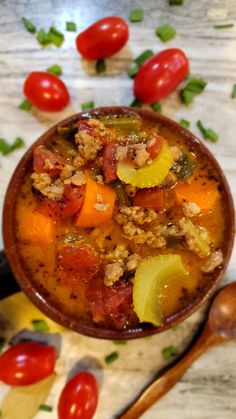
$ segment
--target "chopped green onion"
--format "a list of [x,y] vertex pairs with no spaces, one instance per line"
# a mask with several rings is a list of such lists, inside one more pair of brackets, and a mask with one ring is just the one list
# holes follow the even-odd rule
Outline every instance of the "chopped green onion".
[[48,33],[48,35],[50,42],[54,44],[56,47],[60,47],[62,44],[64,40],[64,35],[54,27],[50,27],[50,29]]
[[37,31],[36,27],[31,21],[24,17],[22,17],[22,21],[24,25],[28,32],[32,33],[36,33],[36,29]]
[[139,98],[133,98],[135,99],[131,102],[130,106],[132,107],[136,107],[141,108],[142,106],[142,105],[138,99]]
[[85,102],[81,104],[81,107],[83,111],[85,111],[90,110],[94,108],[94,101],[88,101],[90,102]]
[[39,406],[39,410],[47,412],[52,412],[53,408],[52,406],[46,404],[42,404]]
[[100,59],[96,61],[96,70],[97,74],[98,74],[102,73],[106,71],[106,66],[105,61],[104,59]]
[[19,109],[26,110],[24,111],[28,111],[30,110],[32,106],[30,102],[26,99],[22,101],[19,106]]
[[45,332],[49,330],[49,326],[47,324],[44,320],[32,320],[31,325],[32,323],[33,328],[37,331],[41,332]]
[[190,91],[194,93],[201,93],[205,88],[207,84],[204,80],[200,78],[192,77],[187,83],[184,88],[184,90]]
[[75,32],[77,31],[77,27],[76,23],[72,22],[66,22],[66,30],[71,32]]
[[181,119],[179,123],[180,123],[180,126],[181,124],[184,128],[189,129],[190,127],[190,121],[189,121],[185,119]]
[[177,347],[171,346],[170,346],[163,348],[162,353],[162,354],[165,360],[168,360],[174,357],[178,354],[178,352],[176,348]]
[[161,104],[157,102],[158,103],[153,103],[151,106],[154,111],[157,112],[161,112],[162,110]]
[[7,155],[8,154],[14,150],[23,146],[24,144],[24,142],[22,138],[19,137],[18,136],[12,144],[7,143],[7,141],[1,138],[0,139],[0,151],[3,155]]
[[140,67],[147,59],[154,55],[154,52],[153,51],[148,49],[149,50],[146,50],[142,53],[134,60],[136,64]]
[[173,332],[177,332],[180,328],[180,326],[176,325],[171,328],[171,329]]
[[188,105],[192,103],[194,98],[194,93],[185,89],[184,88],[181,92],[181,98],[184,104]]
[[38,33],[36,38],[37,40],[40,45],[45,46],[49,44],[50,44],[51,40],[50,41],[49,34],[42,28],[41,28]]
[[168,41],[175,37],[176,33],[176,30],[171,26],[167,24],[163,24],[156,28],[155,33],[160,39],[164,42]]
[[53,65],[49,67],[48,67],[46,71],[54,75],[58,76],[62,75],[62,70],[61,66],[57,65],[59,64],[55,64]]
[[3,348],[5,344],[5,339],[1,337],[0,338],[0,353],[1,353]]
[[110,364],[112,363],[119,358],[119,356],[118,352],[113,352],[111,353],[105,357],[105,362],[106,364]]
[[219,136],[213,129],[209,128],[205,128],[200,120],[197,121],[197,126],[201,132],[204,138],[204,139],[208,139],[213,142],[217,142],[219,137]]
[[232,89],[231,98],[235,99],[236,97],[236,84],[234,84]]
[[126,345],[127,344],[127,340],[124,340],[120,339],[122,340],[116,339],[118,340],[113,340],[113,343],[116,345]]
[[131,78],[135,77],[135,76],[137,73],[139,69],[139,68],[138,66],[134,66],[134,67],[129,68],[127,71],[128,76]]
[[229,28],[234,27],[234,24],[233,23],[230,23],[226,24],[218,24],[214,25],[214,28],[217,29],[225,29]]
[[130,12],[129,20],[132,22],[139,22],[143,20],[143,10],[141,9],[135,9]]
[[185,0],[169,0],[169,5],[172,5],[170,6],[175,5],[183,5],[184,1]]

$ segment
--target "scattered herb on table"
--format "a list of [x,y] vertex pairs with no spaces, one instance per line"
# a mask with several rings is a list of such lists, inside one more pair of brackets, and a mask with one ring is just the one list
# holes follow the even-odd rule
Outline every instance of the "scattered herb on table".
[[127,340],[119,339],[115,340],[113,340],[113,343],[116,345],[126,345],[127,344]]
[[227,24],[218,24],[214,25],[214,28],[217,29],[226,29],[234,27],[234,24],[233,23],[229,23]]
[[170,346],[163,348],[162,353],[163,356],[165,360],[169,360],[174,357],[178,354],[177,348],[176,347],[171,345],[172,346]]
[[143,19],[143,10],[141,9],[135,9],[130,12],[129,20],[132,22],[141,22]]
[[12,144],[10,144],[5,140],[2,138],[0,138],[0,153],[3,153],[1,154],[6,155],[10,153],[14,150],[19,148],[25,145],[24,140],[21,138],[19,137],[18,136]]
[[197,126],[201,132],[204,138],[204,139],[208,139],[213,142],[217,142],[219,138],[219,136],[213,129],[204,127],[204,126],[200,120],[198,120],[196,126],[197,124]]
[[83,111],[85,111],[90,110],[94,108],[94,101],[88,101],[90,102],[85,102],[81,104],[81,107]]
[[27,111],[29,111],[32,107],[31,103],[26,99],[25,99],[20,103],[19,108],[19,109]]
[[134,99],[130,104],[131,107],[136,107],[141,108],[142,106],[142,105],[138,99],[139,98],[134,98]]
[[149,58],[154,55],[154,52],[151,50],[148,49],[146,50],[137,57],[136,57],[134,61],[135,61],[135,62],[139,67]]
[[167,24],[163,24],[156,28],[155,32],[156,36],[157,36],[164,42],[166,42],[170,40],[175,37],[176,33],[176,29],[171,26]]
[[155,102],[157,103],[154,103],[151,105],[152,109],[156,112],[161,112],[162,110],[161,104],[159,102]]
[[22,21],[24,25],[28,32],[32,33],[36,33],[37,29],[35,25],[28,19],[24,17],[22,17]]
[[176,331],[180,330],[180,326],[176,325],[174,326],[170,329],[174,332],[178,332]]
[[186,90],[182,90],[181,94],[181,98],[184,104],[188,106],[188,105],[192,103],[194,98],[194,93],[190,91]]
[[181,92],[181,98],[184,104],[188,105],[193,102],[194,98],[195,95],[200,93],[204,90],[207,85],[207,81],[206,83],[203,79],[195,77],[191,77],[187,82],[187,83],[184,87]]
[[3,348],[5,344],[5,339],[1,337],[0,338],[0,353],[1,353]]
[[60,47],[64,41],[64,36],[59,30],[54,27],[50,27],[48,34],[51,44],[52,42],[55,46]]
[[189,129],[190,127],[190,121],[189,121],[185,119],[181,119],[179,123],[180,123],[180,126],[181,124],[184,128]]
[[51,41],[50,40],[48,33],[42,28],[41,28],[38,33],[36,38],[39,44],[43,46],[49,45]]
[[106,66],[105,61],[104,59],[100,59],[96,61],[96,70],[97,74],[100,74],[106,71]]
[[53,408],[52,406],[46,404],[42,404],[39,406],[39,410],[47,412],[52,412]]
[[135,77],[135,76],[137,73],[139,69],[139,67],[137,66],[132,66],[134,67],[130,67],[127,71],[128,76],[131,78]]
[[183,5],[184,1],[185,0],[169,0],[169,5],[172,5],[170,6],[175,5]]
[[77,30],[77,26],[75,22],[66,22],[66,30],[72,32],[76,32]]
[[61,76],[63,72],[62,71],[61,65],[60,67],[58,64],[55,64],[53,65],[49,67],[48,67],[46,71],[57,76]]
[[49,330],[49,327],[45,321],[46,320],[38,319],[40,320],[36,319],[38,320],[32,320],[32,322],[31,322],[34,329],[39,332],[45,332]]
[[106,364],[110,364],[112,363],[119,358],[119,356],[118,352],[113,352],[109,354],[105,357],[105,362]]
[[236,84],[234,84],[232,90],[231,94],[231,98],[235,99],[236,97]]

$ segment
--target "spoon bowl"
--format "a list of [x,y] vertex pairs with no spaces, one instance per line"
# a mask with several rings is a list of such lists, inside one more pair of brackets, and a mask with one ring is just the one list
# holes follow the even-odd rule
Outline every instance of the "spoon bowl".
[[215,333],[225,339],[236,339],[236,282],[233,282],[222,289],[218,294],[214,300],[212,305],[210,309],[209,316],[208,320],[211,328]]

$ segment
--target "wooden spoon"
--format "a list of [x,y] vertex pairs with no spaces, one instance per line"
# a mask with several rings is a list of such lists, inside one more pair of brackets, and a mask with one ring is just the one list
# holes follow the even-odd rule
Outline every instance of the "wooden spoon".
[[174,386],[177,382],[196,359],[207,350],[213,346],[223,343],[229,340],[236,339],[236,281],[222,288],[215,298],[210,309],[206,323],[201,334],[193,346],[182,357],[175,365],[171,367],[144,389],[137,398],[118,418],[121,419],[137,419],[151,406]]

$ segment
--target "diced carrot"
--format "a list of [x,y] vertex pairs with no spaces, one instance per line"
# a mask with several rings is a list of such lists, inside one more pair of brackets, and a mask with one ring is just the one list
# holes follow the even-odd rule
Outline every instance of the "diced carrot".
[[79,227],[94,227],[105,224],[109,223],[112,217],[113,210],[116,197],[115,191],[110,187],[106,185],[101,185],[89,178],[87,179],[84,202],[81,209],[76,219],[76,225]]
[[19,223],[19,239],[29,241],[36,243],[49,243],[53,241],[55,230],[54,222],[51,218],[40,213],[35,209],[25,208],[21,215]]
[[156,210],[163,210],[165,206],[164,203],[164,191],[161,189],[154,187],[153,188],[143,189],[138,191],[135,196],[133,200],[133,205],[142,207],[143,208],[150,208]]
[[214,209],[215,204],[220,195],[217,187],[217,183],[205,177],[198,176],[192,179],[191,183],[186,182],[178,185],[175,189],[176,199],[179,204],[183,205],[188,202],[193,202],[199,206],[201,210],[201,212],[206,213]]

